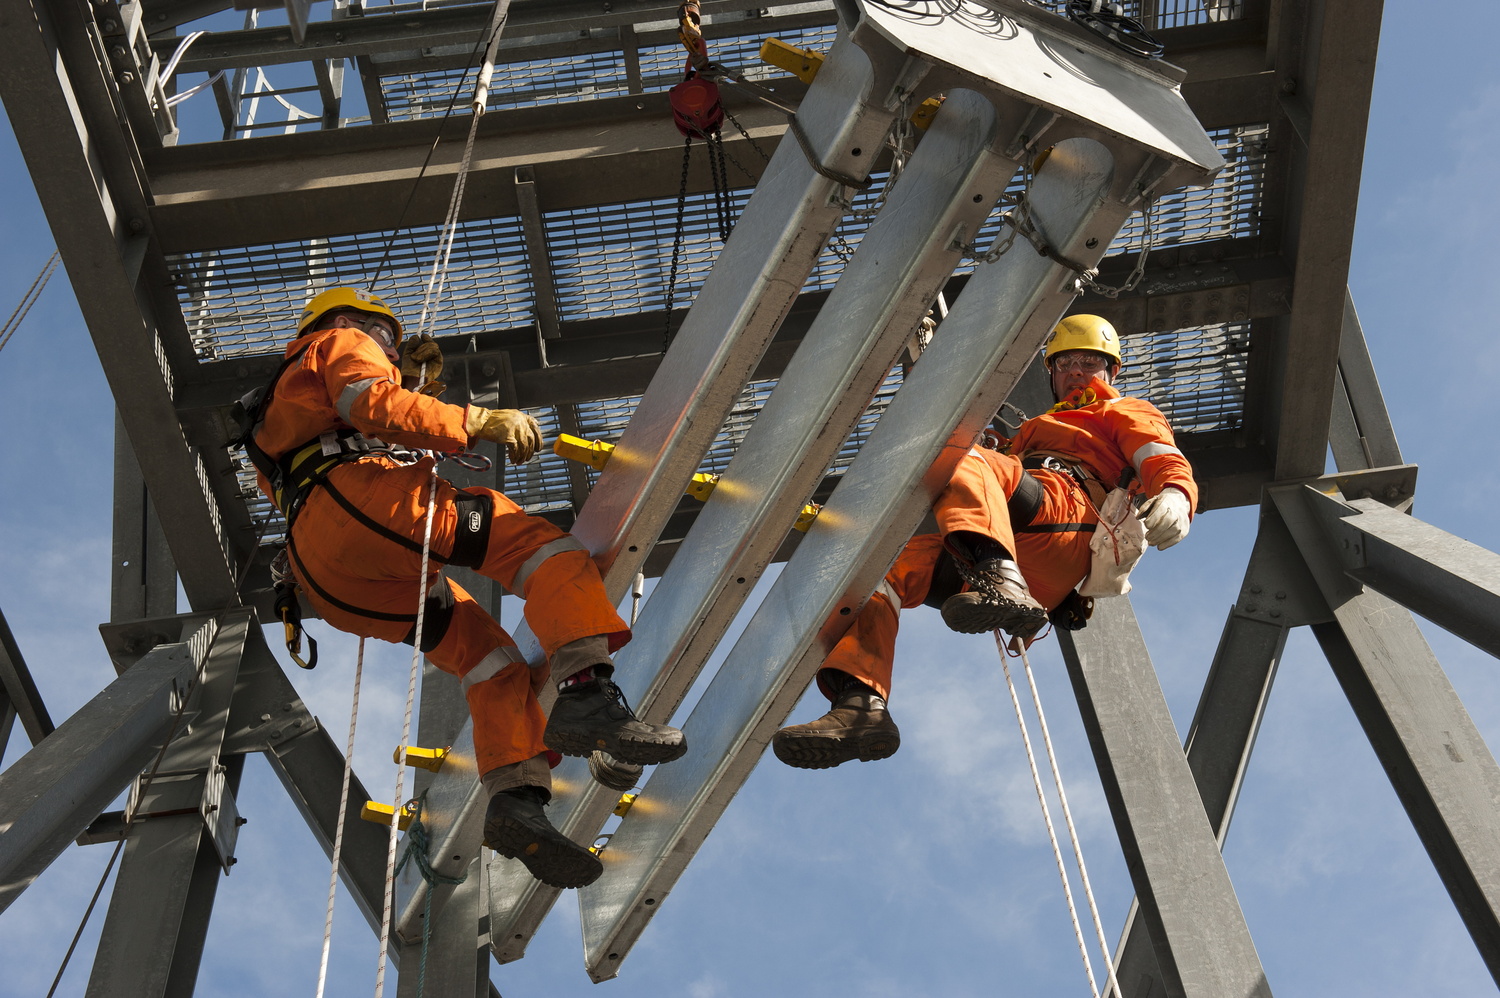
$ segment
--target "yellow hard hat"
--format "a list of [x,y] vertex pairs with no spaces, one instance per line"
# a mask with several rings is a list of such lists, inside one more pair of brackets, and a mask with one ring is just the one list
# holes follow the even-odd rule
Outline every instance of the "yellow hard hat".
[[397,343],[401,338],[401,325],[394,313],[381,298],[365,290],[352,287],[335,287],[323,291],[307,302],[298,320],[297,331],[299,336],[318,319],[329,312],[341,309],[350,309],[382,315],[389,318],[393,324]]
[[1078,350],[1087,350],[1107,355],[1116,364],[1122,363],[1118,336],[1112,325],[1102,317],[1088,314],[1078,314],[1065,317],[1054,329],[1044,346],[1044,357],[1049,366],[1054,355],[1067,351]]

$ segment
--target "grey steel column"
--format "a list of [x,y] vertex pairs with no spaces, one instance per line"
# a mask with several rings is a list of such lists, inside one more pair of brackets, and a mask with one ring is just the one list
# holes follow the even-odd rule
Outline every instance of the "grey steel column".
[[43,742],[0,774],[0,911],[4,910],[92,821],[152,759],[172,726],[178,696],[188,689],[197,668],[189,643],[158,646],[71,716]]
[[[1221,851],[1290,627],[1330,620],[1332,616],[1279,516],[1263,515],[1238,600],[1230,612],[1185,742],[1187,761]],[[1132,900],[1116,959],[1117,978],[1127,998],[1147,998],[1160,992],[1161,973],[1137,902]]]
[[1058,631],[1064,656],[1156,958],[1163,992],[1170,998],[1270,997],[1271,992],[1190,771],[1128,597],[1100,599],[1088,627],[1076,632]]
[[[827,653],[860,608],[1046,335],[1073,297],[1060,265],[1033,252],[1008,253],[971,277],[936,338],[896,396],[683,727],[691,752],[681,760],[655,769],[642,794],[652,807],[631,809],[603,853],[605,876],[579,892],[588,970],[596,981],[615,976],[624,957],[760,757]],[[1127,209],[1105,197],[1112,183],[1113,159],[1099,143],[1079,138],[1058,144],[1036,175],[1030,193],[1032,211],[1070,259],[1096,259],[1124,221]]]
[[190,994],[207,926],[206,918],[189,919],[188,914],[203,915],[217,881],[214,842],[198,809],[203,797],[202,777],[212,777],[221,753],[236,681],[253,616],[249,610],[224,615],[207,657],[199,694],[199,716],[191,730],[177,738],[163,756],[155,778],[141,800],[141,811],[190,811],[138,819],[129,832],[86,994],[92,998],[149,997]]
[[1500,769],[1426,642],[1410,612],[1383,595],[1366,588],[1343,566],[1343,544],[1326,529],[1315,511],[1331,500],[1308,485],[1272,490],[1272,494],[1334,614],[1335,623],[1316,625],[1313,629],[1343,689],[1492,976],[1500,983],[1500,826]]
[[0,725],[0,757],[3,757],[14,720],[19,718],[33,747],[56,730],[3,613],[0,613],[0,703],[4,704],[5,712],[4,723]]

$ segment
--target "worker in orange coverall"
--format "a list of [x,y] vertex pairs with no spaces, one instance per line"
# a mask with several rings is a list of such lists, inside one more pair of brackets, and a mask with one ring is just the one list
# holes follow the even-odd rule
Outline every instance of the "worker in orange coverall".
[[1122,364],[1118,338],[1110,323],[1094,315],[1065,317],[1048,339],[1044,354],[1056,403],[1050,412],[1025,422],[1003,451],[974,448],[962,459],[932,507],[941,533],[915,536],[818,672],[819,687],[832,702],[831,710],[816,721],[780,729],[773,738],[774,753],[785,763],[800,768],[827,768],[855,759],[867,761],[889,757],[899,748],[900,734],[887,709],[900,609],[926,604],[939,606],[949,628],[968,634],[1001,629],[1028,643],[1049,619],[1068,628],[1082,627],[1093,604],[1074,591],[1091,569],[1090,543],[1106,492],[1125,483],[1146,497],[1137,512],[1146,543],[1165,550],[1186,536],[1198,496],[1189,463],[1177,447],[1165,417],[1147,401],[1122,396],[1112,385]]
[[[625,764],[650,765],[679,758],[686,749],[680,730],[637,720],[613,683],[611,654],[631,636],[607,598],[595,564],[580,542],[540,517],[530,516],[499,492],[482,488],[462,489],[438,478],[421,649],[433,664],[460,680],[471,712],[478,771],[489,795],[484,840],[500,854],[518,858],[543,882],[559,887],[583,887],[603,872],[597,856],[556,831],[542,811],[552,794],[547,749],[573,756],[603,750]],[[326,290],[306,304],[284,364],[263,396],[250,452],[261,473],[261,487],[288,516],[290,565],[308,600],[331,625],[353,634],[413,644],[433,457],[412,455],[406,448],[449,453],[488,439],[504,447],[513,464],[528,461],[541,444],[540,427],[525,412],[446,404],[411,387],[433,390],[442,354],[429,335],[402,343],[400,322],[380,298],[356,288]],[[445,563],[470,567],[525,598],[525,616],[550,661],[532,671],[507,632],[458,585],[438,573]],[[544,717],[536,693],[550,677],[560,682],[552,717]],[[424,363],[429,382],[417,385]]]

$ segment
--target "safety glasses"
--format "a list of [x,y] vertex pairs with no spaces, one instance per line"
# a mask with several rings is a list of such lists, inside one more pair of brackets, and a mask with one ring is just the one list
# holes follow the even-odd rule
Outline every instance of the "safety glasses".
[[1110,359],[1100,354],[1084,351],[1073,351],[1059,354],[1052,358],[1051,364],[1052,370],[1067,373],[1079,372],[1077,373],[1095,374],[1105,371],[1110,365]]

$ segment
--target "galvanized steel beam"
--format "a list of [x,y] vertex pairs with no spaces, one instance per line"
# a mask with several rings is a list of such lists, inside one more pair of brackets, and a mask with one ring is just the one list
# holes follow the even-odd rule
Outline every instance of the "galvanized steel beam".
[[[653,806],[630,810],[604,850],[605,877],[580,892],[587,967],[595,981],[611,977],[746,777],[827,654],[867,598],[970,446],[1020,375],[1074,294],[1065,268],[1035,253],[1010,254],[980,269],[951,308],[940,332],[895,397],[682,728],[693,751],[682,760],[656,769],[641,793]],[[1030,195],[1033,212],[1063,256],[1088,263],[1123,224],[1129,210],[1109,197],[1115,166],[1105,149],[1090,140],[1060,142],[1036,174]]]
[[1491,654],[1500,656],[1500,555],[1408,515],[1375,498],[1341,499],[1305,486],[1298,492],[1304,505],[1316,519],[1344,573]]
[[18,717],[32,745],[37,745],[56,729],[5,617],[0,612],[0,692],[4,698],[8,715],[5,729],[0,731],[0,755],[3,755],[10,733],[9,725]]
[[[1325,506],[1333,501],[1307,485],[1272,490],[1272,496],[1335,616],[1334,622],[1314,625],[1314,631],[1339,682],[1492,976],[1500,983],[1500,836],[1500,768],[1427,644],[1409,610],[1356,580],[1337,532],[1330,532]],[[1477,610],[1492,617],[1485,627],[1493,631],[1495,614],[1492,594]],[[1354,500],[1363,509],[1359,517],[1376,516],[1368,501]],[[1382,543],[1392,543],[1400,535],[1387,533]],[[1493,575],[1493,564],[1480,567],[1486,576]],[[1390,510],[1391,517],[1411,518]]]
[[[892,122],[894,76],[842,40],[803,102],[798,115],[817,163],[795,142],[782,142],[701,290],[571,532],[595,555],[611,601],[623,598],[736,399],[794,300],[843,211],[834,198],[840,184],[827,174],[862,179]],[[439,774],[428,801],[443,801],[433,818],[434,866],[440,873],[464,869],[477,846],[483,809],[476,773]],[[401,884],[398,931],[408,939],[425,884]],[[583,760],[567,760],[556,775],[559,788],[589,780]],[[542,661],[543,652],[527,627],[516,631],[516,641],[531,662]],[[517,901],[536,884],[513,862]],[[510,938],[507,915],[491,912],[496,938]],[[543,691],[543,708],[549,708],[556,691],[549,686]],[[496,881],[507,881],[505,870],[491,869]]]
[[91,822],[151,760],[169,734],[189,722],[193,715],[177,709],[189,692],[216,626],[210,621],[186,641],[157,647],[70,717],[35,748],[0,774],[0,911],[4,910]]
[[[237,822],[237,811],[231,810],[232,791],[220,761],[239,669],[251,628],[257,627],[252,611],[228,613],[205,627],[217,627],[205,651],[200,683],[196,692],[198,715],[191,728],[180,734],[147,773],[135,797],[135,819],[129,828],[86,994],[92,998],[151,998],[192,993],[217,880],[223,871],[215,841],[216,833],[232,845],[238,828],[214,829],[219,822]],[[206,785],[221,780],[227,795],[211,803],[215,810],[206,813]]]
[[1331,448],[1340,472],[1394,466],[1404,464],[1388,411],[1385,404],[1351,294],[1346,289],[1343,322],[1340,340],[1337,379],[1329,437]]
[[[1268,998],[1271,992],[1221,856],[1216,836],[1197,789],[1128,598],[1099,599],[1088,627],[1076,632],[1058,631],[1060,643],[1131,876],[1159,970],[1158,984],[1169,998],[1220,998],[1227,995]],[[1155,994],[1155,990],[1134,990],[1141,982],[1129,981],[1132,994]],[[1232,793],[1215,803],[1222,809],[1232,803]],[[1270,680],[1261,662],[1262,688]]]

